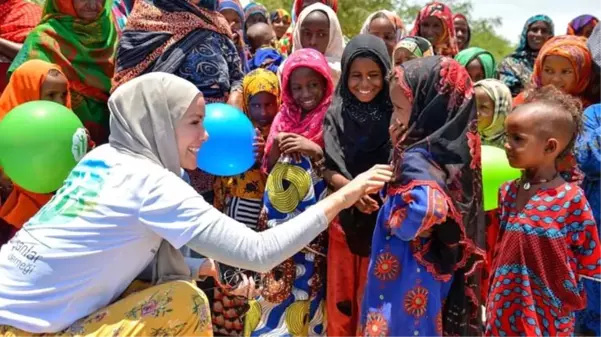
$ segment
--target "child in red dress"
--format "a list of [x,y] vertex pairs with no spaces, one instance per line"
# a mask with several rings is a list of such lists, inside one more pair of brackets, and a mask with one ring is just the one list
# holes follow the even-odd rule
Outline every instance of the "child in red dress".
[[500,189],[499,204],[500,231],[496,244],[487,307],[486,336],[522,335],[533,336],[551,335],[556,336],[573,335],[575,321],[574,312],[585,307],[586,299],[581,280],[585,278],[601,281],[599,237],[592,212],[583,192],[577,184],[564,181],[556,167],[557,160],[570,151],[578,132],[581,115],[581,106],[579,102],[555,89],[548,87],[529,92],[525,103],[508,115],[505,124],[507,136],[505,148],[511,167],[523,169],[523,178],[504,184]]

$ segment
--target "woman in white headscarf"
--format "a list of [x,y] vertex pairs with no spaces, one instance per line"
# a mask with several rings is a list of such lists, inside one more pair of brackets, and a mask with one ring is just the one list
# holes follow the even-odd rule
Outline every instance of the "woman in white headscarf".
[[[195,85],[174,75],[156,72],[137,77],[119,87],[107,102],[111,113],[109,143],[93,150],[82,159],[50,202],[23,227],[0,251],[0,331],[21,335],[33,333],[56,333],[64,329],[79,335],[148,335],[155,334],[212,336],[211,317],[206,297],[191,281],[201,276],[218,276],[213,261],[207,259],[196,265],[188,264],[177,249],[185,245],[205,256],[232,266],[262,272],[268,271],[310,243],[341,210],[351,206],[364,194],[380,189],[391,176],[390,168],[383,166],[376,167],[354,180],[348,187],[333,194],[302,214],[277,227],[258,233],[217,211],[180,178],[181,168],[195,168],[197,151],[208,136],[203,126],[205,100]],[[145,270],[149,270],[151,287],[126,296],[123,291]],[[254,285],[250,282],[246,296],[254,296]]]
[[[335,86],[340,78],[341,67],[340,63],[344,47],[344,39],[341,27],[335,11],[330,7],[322,3],[315,3],[302,10],[302,11],[296,22],[293,33],[293,47],[292,52],[305,48],[312,48],[322,53],[327,59],[334,84]],[[281,80],[281,72],[284,67],[285,62],[278,68],[278,74]]]
[[405,35],[405,27],[401,18],[394,12],[387,10],[379,10],[369,15],[365,21],[360,31],[360,34],[370,34],[378,37],[386,43],[389,54],[391,57],[396,45]]

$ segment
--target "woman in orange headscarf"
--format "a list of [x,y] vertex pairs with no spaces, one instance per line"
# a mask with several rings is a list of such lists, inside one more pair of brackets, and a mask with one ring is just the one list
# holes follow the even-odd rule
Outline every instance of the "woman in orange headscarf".
[[453,57],[458,53],[458,47],[455,34],[455,30],[452,11],[447,5],[439,2],[432,2],[424,7],[420,12],[415,22],[410,36],[419,36],[425,38],[432,44],[435,54],[444,56]]
[[[555,37],[546,42],[540,51],[535,63],[533,73],[531,77],[532,85],[537,88],[543,87],[549,85],[553,85],[565,93],[572,95],[580,99],[585,109],[590,104],[585,97],[585,92],[589,84],[592,73],[592,57],[586,44],[588,40],[583,37],[571,35],[564,35]],[[524,93],[520,93],[514,100],[514,106],[522,104],[525,98]]]
[[[69,90],[69,83],[59,66],[40,60],[31,60],[24,63],[14,71],[6,88],[0,97],[0,122],[14,107],[30,101],[41,100],[53,101],[71,108],[71,100]],[[50,200],[53,194],[40,194],[27,191],[15,184],[6,201],[1,200],[0,213],[0,244],[4,243],[32,217],[46,203]],[[5,186],[9,180],[2,179]]]

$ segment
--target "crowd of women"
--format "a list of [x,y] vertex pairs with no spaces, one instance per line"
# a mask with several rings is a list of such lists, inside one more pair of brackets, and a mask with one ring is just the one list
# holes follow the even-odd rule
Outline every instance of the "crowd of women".
[[[469,18],[439,2],[428,3],[419,13],[410,32],[397,14],[385,8],[368,16],[358,36],[344,36],[337,14],[338,0],[295,0],[291,13],[281,8],[270,12],[258,2],[242,7],[237,0],[47,0],[43,8],[23,0],[0,0],[0,73],[0,120],[18,105],[35,100],[51,100],[72,109],[88,131],[91,151],[77,164],[61,189],[48,195],[30,192],[2,177],[0,191],[0,336],[216,335],[225,336],[352,336],[601,335],[600,307],[601,257],[599,230],[601,207],[599,179],[601,169],[600,26],[593,15],[580,15],[559,33],[550,17],[537,14],[526,21],[517,49],[498,63],[490,52],[472,44]],[[244,111],[256,129],[254,167],[234,177],[213,176],[196,168],[197,152],[209,135],[203,126],[205,104],[227,103]],[[511,166],[522,170],[522,177],[499,188],[499,208],[485,212],[482,203],[481,145],[503,148]],[[222,270],[234,271],[238,284],[227,284]]]

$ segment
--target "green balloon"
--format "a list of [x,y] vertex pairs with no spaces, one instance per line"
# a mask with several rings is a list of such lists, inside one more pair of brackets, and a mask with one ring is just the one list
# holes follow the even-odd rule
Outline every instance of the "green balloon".
[[62,105],[48,101],[31,101],[18,106],[9,112],[0,122],[0,165],[8,177],[16,184],[29,191],[37,193],[50,193],[59,189],[70,172],[87,151],[87,136],[82,124],[77,116],[69,109]]
[[482,171],[484,205],[485,211],[492,210],[498,207],[498,191],[501,185],[507,181],[519,178],[521,174],[520,170],[511,167],[509,163],[504,150],[493,146],[482,145],[481,149]]

